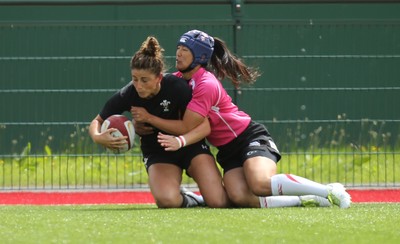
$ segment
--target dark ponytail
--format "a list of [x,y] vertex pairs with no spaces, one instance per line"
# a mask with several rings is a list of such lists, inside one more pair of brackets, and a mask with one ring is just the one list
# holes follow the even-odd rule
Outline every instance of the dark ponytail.
[[248,84],[253,84],[260,75],[258,71],[254,68],[246,66],[241,60],[231,53],[224,41],[218,38],[214,37],[214,51],[210,61],[208,67],[215,75],[221,81],[225,78],[229,78],[234,86],[237,88],[243,83]]

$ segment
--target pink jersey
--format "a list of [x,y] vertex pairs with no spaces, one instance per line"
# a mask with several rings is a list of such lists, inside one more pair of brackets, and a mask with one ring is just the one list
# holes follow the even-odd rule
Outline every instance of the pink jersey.
[[[201,115],[204,117],[208,117],[211,127],[211,132],[207,139],[213,146],[221,146],[227,144],[243,132],[249,124],[251,120],[250,116],[242,111],[240,111],[236,105],[232,103],[231,97],[227,93],[217,78],[211,73],[202,68],[200,68],[192,77],[189,83],[192,87],[192,99],[187,106],[188,109]],[[174,74],[182,78],[182,73],[178,72]]]

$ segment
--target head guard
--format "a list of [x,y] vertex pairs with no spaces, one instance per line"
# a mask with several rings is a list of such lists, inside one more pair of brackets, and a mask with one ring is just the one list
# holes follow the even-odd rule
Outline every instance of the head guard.
[[188,68],[191,69],[200,64],[201,65],[207,64],[212,55],[214,48],[214,39],[206,33],[198,30],[192,30],[182,35],[178,42],[178,45],[183,45],[190,49],[193,55],[194,59],[192,63]]

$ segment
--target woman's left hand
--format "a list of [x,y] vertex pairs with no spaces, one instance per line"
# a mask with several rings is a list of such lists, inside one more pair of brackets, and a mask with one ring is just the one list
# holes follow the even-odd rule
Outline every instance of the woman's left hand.
[[177,151],[179,148],[180,150],[180,145],[178,141],[175,137],[176,136],[167,135],[163,134],[160,132],[159,131],[158,137],[158,141],[163,148],[164,146],[165,151]]
[[148,123],[149,121],[149,117],[151,116],[147,111],[145,108],[141,107],[136,107],[132,106],[130,111],[133,119],[138,122]]

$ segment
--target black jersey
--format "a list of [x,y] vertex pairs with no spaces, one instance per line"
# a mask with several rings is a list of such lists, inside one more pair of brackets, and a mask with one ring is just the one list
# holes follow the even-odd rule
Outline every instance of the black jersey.
[[[130,111],[131,106],[144,107],[147,111],[149,113],[161,118],[173,120],[182,119],[187,105],[191,99],[192,94],[191,89],[185,80],[182,79],[170,74],[165,74],[161,82],[161,88],[158,94],[150,99],[140,98],[136,90],[131,82],[116,93],[107,101],[99,115],[104,120],[114,114],[122,114],[123,112]],[[154,127],[154,134],[143,136],[141,138],[141,149],[143,153],[150,153],[164,150],[157,141],[157,135],[160,130]]]

